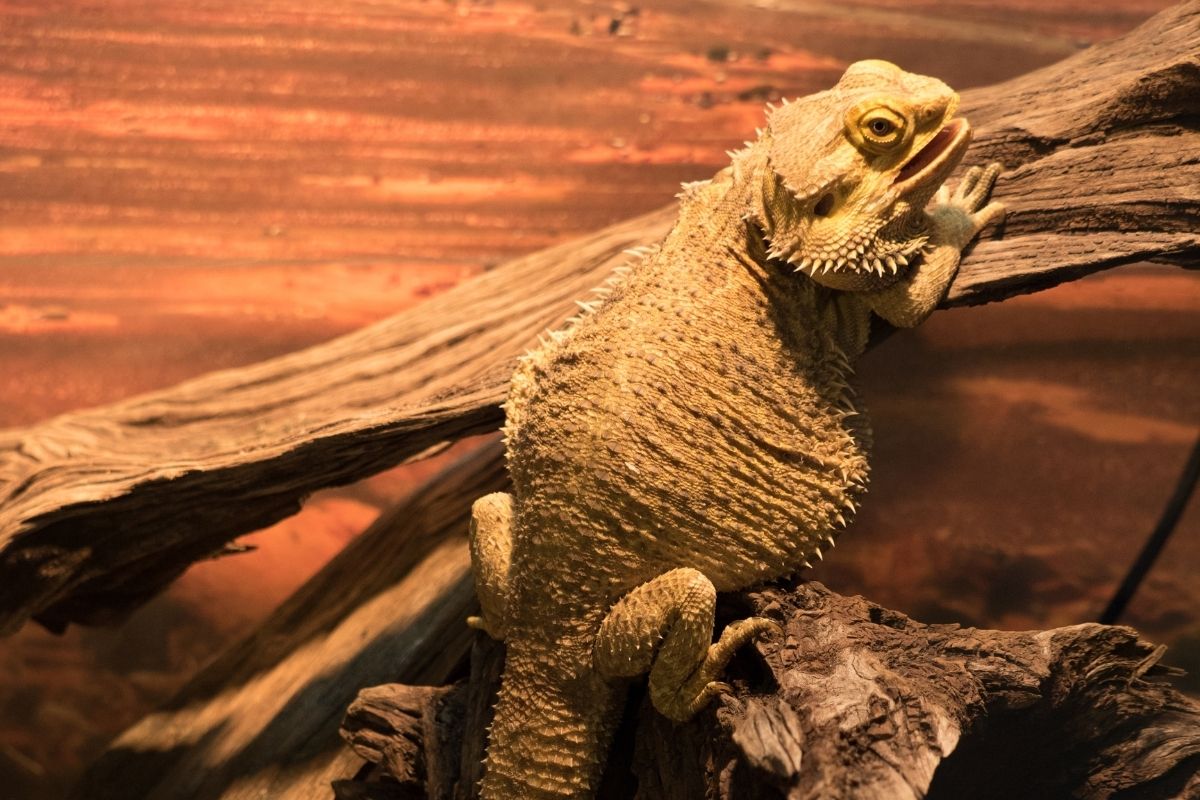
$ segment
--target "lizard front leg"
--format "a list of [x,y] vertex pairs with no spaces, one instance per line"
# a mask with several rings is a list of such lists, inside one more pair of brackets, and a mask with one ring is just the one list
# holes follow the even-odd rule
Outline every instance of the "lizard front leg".
[[728,625],[716,643],[712,643],[716,597],[716,590],[708,578],[696,569],[680,568],[663,574],[632,590],[615,604],[603,622],[593,648],[593,665],[599,674],[609,678],[637,676],[649,670],[649,694],[654,707],[672,720],[685,721],[706,705],[723,685],[715,680],[741,645],[764,631],[779,629],[775,622],[764,618],[748,618]]
[[512,535],[511,529],[513,513],[511,494],[498,492],[478,498],[473,505],[469,536],[469,546],[476,589],[481,608],[481,615],[469,617],[466,622],[472,627],[483,630],[495,639],[503,640],[507,629],[507,612],[509,592],[509,570],[511,561]]
[[985,225],[1003,218],[1004,206],[998,202],[986,203],[1002,167],[997,163],[992,163],[985,168],[975,167],[967,171],[953,194],[944,184],[926,214],[930,236],[925,255],[903,279],[884,289],[863,293],[868,306],[883,319],[898,327],[914,327],[924,321],[944,298],[957,272],[962,251]]

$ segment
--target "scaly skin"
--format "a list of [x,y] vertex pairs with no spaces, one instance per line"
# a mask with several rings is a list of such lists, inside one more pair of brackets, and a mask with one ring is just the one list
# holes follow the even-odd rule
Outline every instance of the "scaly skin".
[[484,800],[588,798],[595,792],[628,679],[649,671],[650,696],[658,711],[685,720],[712,699],[722,669],[737,646],[775,626],[759,617],[732,624],[712,643],[715,594],[793,573],[829,547],[854,513],[867,480],[870,428],[850,383],[853,362],[864,349],[872,313],[902,327],[920,324],[944,296],[956,272],[960,251],[1002,208],[985,202],[999,169],[969,170],[958,191],[925,208],[965,151],[970,128],[952,117],[958,96],[942,83],[877,61],[854,64],[834,88],[772,111],[767,129],[711,181],[684,186],[678,222],[659,248],[617,281],[608,296],[522,361],[512,380],[505,439],[514,493],[489,495],[476,502],[470,543],[483,614],[470,622],[507,642],[507,659],[481,789]]

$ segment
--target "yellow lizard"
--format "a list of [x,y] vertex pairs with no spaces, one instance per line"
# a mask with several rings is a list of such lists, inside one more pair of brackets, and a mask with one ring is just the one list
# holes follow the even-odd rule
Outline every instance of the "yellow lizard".
[[482,615],[471,622],[507,643],[506,665],[489,741],[482,797],[486,800],[589,798],[595,792],[629,679],[649,671],[650,700],[663,715],[683,721],[703,707],[721,686],[717,679],[735,649],[774,624],[757,617],[729,624],[713,644],[715,595],[793,573],[829,547],[854,514],[868,477],[869,424],[850,384],[853,363],[865,347],[872,314],[900,327],[916,326],[935,309],[956,273],[962,248],[1004,208],[987,200],[1000,168],[970,169],[952,197],[942,184],[966,152],[969,123],[954,116],[958,95],[943,83],[877,60],[853,64],[834,87],[770,111],[767,128],[711,180],[683,186],[678,221],[665,240],[572,323],[522,360],[511,382],[505,432],[513,492],[483,497],[475,503],[470,545]]

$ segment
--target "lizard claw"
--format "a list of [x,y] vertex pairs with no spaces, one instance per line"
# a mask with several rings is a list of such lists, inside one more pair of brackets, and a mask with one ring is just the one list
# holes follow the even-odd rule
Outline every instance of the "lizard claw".
[[952,201],[961,208],[969,213],[980,210],[988,199],[1002,169],[1000,163],[992,162],[986,168],[974,167],[968,170],[957,188]]
[[960,205],[964,205],[971,211],[976,210],[977,206],[973,204],[969,198],[972,192],[980,182],[984,170],[980,167],[976,166],[968,169],[960,181],[954,193],[954,199],[959,201]]
[[776,621],[763,617],[751,617],[731,622],[723,631],[718,643],[724,651],[730,654],[735,650],[752,639],[783,637],[783,628]]
[[466,625],[470,628],[484,632],[490,637],[498,641],[503,641],[504,635],[502,631],[498,631],[490,626],[486,617],[477,615],[466,617]]
[[713,681],[708,683],[705,689],[705,694],[710,698],[723,693],[730,694],[734,691],[732,687],[729,683],[722,681]]

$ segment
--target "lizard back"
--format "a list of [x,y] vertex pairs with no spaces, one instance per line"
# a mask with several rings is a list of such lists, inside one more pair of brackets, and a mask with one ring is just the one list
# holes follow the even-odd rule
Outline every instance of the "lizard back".
[[[726,207],[746,201],[728,196],[729,185],[718,181],[694,192],[664,245],[625,280],[597,312],[583,318],[566,337],[528,359],[514,380],[515,402],[522,406],[508,425],[508,459],[514,485],[513,573],[546,576],[566,567],[579,537],[589,538],[586,594],[616,595],[674,565],[700,568],[723,591],[779,574],[781,565],[799,568],[849,516],[866,477],[867,422],[849,386],[851,365],[830,322],[837,296],[778,262],[760,263],[734,255],[747,249],[747,226]],[[716,226],[701,223],[722,218],[734,221]],[[712,254],[709,261],[696,262],[694,253]]]

